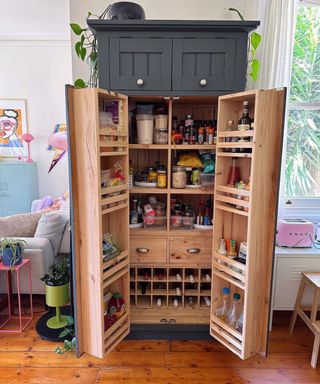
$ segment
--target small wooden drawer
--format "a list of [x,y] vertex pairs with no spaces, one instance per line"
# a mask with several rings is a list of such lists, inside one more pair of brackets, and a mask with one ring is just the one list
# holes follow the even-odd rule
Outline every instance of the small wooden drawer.
[[167,240],[165,236],[130,236],[130,262],[155,263],[166,263],[167,245]]
[[177,263],[181,264],[185,263],[200,264],[206,264],[211,263],[212,255],[212,236],[203,237],[205,236],[200,237],[174,236],[170,236],[170,250],[169,259],[170,263]]

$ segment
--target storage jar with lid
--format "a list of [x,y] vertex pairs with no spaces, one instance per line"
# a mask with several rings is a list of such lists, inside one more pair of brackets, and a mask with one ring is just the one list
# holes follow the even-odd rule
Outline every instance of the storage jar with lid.
[[157,172],[155,168],[151,167],[149,167],[148,170],[148,182],[151,183],[157,183]]
[[167,174],[166,169],[159,168],[157,172],[157,187],[160,188],[166,188],[167,186]]
[[174,188],[181,189],[186,187],[187,179],[186,167],[177,166],[173,166],[172,171],[172,187]]
[[157,114],[159,115],[155,115],[155,127],[156,129],[165,128],[167,129],[168,123],[168,115]]
[[168,132],[167,128],[156,128],[154,134],[154,143],[157,144],[168,144]]
[[153,115],[139,114],[140,115],[136,115],[137,124],[137,128],[138,144],[152,144],[153,142],[153,133],[154,117]]

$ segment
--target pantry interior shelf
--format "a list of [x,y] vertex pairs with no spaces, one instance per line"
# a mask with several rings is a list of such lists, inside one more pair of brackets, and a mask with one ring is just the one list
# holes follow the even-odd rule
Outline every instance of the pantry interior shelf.
[[216,155],[220,157],[224,157],[239,158],[250,158],[252,157],[252,153],[242,153],[224,152],[217,152]]
[[217,137],[221,138],[230,137],[253,137],[254,135],[254,130],[248,130],[246,131],[223,131],[219,132]]

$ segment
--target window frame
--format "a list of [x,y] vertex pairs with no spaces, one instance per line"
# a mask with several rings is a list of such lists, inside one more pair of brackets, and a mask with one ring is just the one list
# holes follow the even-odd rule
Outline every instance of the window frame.
[[[281,216],[290,217],[302,217],[312,220],[320,220],[320,197],[301,197],[285,196],[285,175],[286,159],[284,159],[281,181],[281,193],[279,201],[279,209]],[[286,114],[286,120],[288,125],[288,116],[290,110],[320,110],[320,102],[311,103],[309,102],[290,102],[290,91],[289,93]],[[298,5],[298,7],[320,7],[320,0],[301,0]],[[284,158],[286,156],[287,143],[285,139]],[[288,130],[285,131],[286,135],[288,134]],[[292,69],[292,62],[291,64],[291,71]]]

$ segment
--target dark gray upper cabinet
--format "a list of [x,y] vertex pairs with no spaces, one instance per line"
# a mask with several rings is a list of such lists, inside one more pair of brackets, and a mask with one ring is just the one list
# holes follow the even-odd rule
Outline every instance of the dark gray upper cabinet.
[[237,40],[234,38],[183,38],[183,39],[173,39],[173,60],[172,89],[176,90],[195,91],[193,90],[226,91],[230,92],[243,84],[236,84],[236,80],[241,78],[241,73],[237,74],[236,57],[236,52]]
[[171,39],[159,38],[145,38],[135,37],[131,38],[123,37],[112,37],[110,40],[110,52],[112,52],[112,59],[110,62],[110,88],[113,90],[132,90],[136,91],[153,90],[163,90],[167,91],[171,90],[171,72],[172,50],[172,43]]
[[88,20],[89,26],[97,36],[99,51],[99,87],[115,91],[120,91],[129,95],[164,95],[168,96],[193,95],[219,95],[245,90],[246,79],[248,33],[259,25],[259,21],[203,21],[147,20],[143,21],[133,20],[93,20]]

